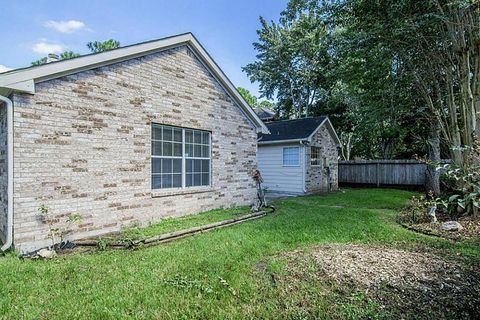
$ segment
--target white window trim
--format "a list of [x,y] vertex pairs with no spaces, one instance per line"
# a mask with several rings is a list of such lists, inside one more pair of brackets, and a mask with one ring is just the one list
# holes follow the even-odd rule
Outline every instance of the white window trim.
[[[285,167],[300,167],[301,162],[300,155],[300,147],[298,146],[290,146],[286,147],[283,147],[282,150],[282,166]],[[290,149],[293,148],[297,149],[298,157],[298,164],[285,164],[284,157],[285,159],[285,149]]]
[[[150,189],[155,193],[178,191],[201,189],[210,188],[212,187],[212,132],[205,130],[192,128],[188,128],[165,124],[155,123],[151,123],[151,130],[153,130],[153,126],[165,126],[175,128],[182,130],[182,157],[174,156],[160,156],[152,155],[152,151],[150,152],[151,158],[176,159],[182,159],[182,187],[160,188],[153,189],[152,179],[153,175],[150,169],[150,181],[151,185]],[[209,134],[209,151],[210,157],[207,158],[203,157],[186,157],[185,149],[186,145],[185,138],[185,130],[190,130],[208,132]],[[209,160],[209,185],[191,186],[186,186],[186,159],[193,160]],[[152,148],[152,142],[156,141],[159,142],[163,142],[163,140],[154,139],[150,138],[150,148]],[[152,131],[149,136],[152,137]],[[204,143],[199,145],[205,145]],[[152,167],[152,160],[151,165]]]
[[[322,148],[318,146],[311,146],[310,149],[310,165],[313,167],[321,167],[323,163],[323,159],[321,155],[322,153]],[[312,164],[312,154],[313,152],[312,148],[318,148],[320,151],[319,157],[315,159],[320,163],[318,164]]]

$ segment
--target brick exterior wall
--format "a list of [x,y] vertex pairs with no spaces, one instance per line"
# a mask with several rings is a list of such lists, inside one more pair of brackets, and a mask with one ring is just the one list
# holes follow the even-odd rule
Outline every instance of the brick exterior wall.
[[[82,222],[72,230],[71,239],[104,234],[135,224],[145,225],[169,217],[195,213],[216,208],[251,204],[255,194],[255,188],[251,175],[256,166],[256,132],[255,127],[188,47],[184,46],[158,53],[36,84],[36,95],[18,94],[14,95],[14,151],[15,198],[14,243],[16,248],[25,251],[49,245],[48,229],[39,217],[38,208],[44,203],[59,220],[59,226],[71,212],[81,215]],[[186,193],[152,193],[151,186],[151,122],[212,131],[212,188],[191,189]]]
[[[325,156],[328,160],[330,165],[330,180],[332,184],[332,190],[338,190],[338,152],[336,144],[326,126],[322,126],[312,138],[311,146],[316,146],[321,147],[321,152],[320,157],[322,160]],[[311,147],[306,147],[306,178],[305,182],[307,193],[311,194],[315,193],[328,192],[328,176],[327,169],[324,168],[323,163],[319,166],[312,166],[310,161]]]
[[3,105],[0,104],[0,242],[5,242],[6,238],[7,226],[7,202],[8,198],[7,181],[8,183],[7,174],[7,112],[7,108]]

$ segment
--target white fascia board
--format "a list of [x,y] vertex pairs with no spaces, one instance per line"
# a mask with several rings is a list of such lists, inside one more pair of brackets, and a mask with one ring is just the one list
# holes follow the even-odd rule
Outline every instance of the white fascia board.
[[13,83],[7,86],[10,91],[17,91],[24,92],[32,94],[36,93],[35,92],[35,85],[34,80],[30,79],[31,80],[26,80],[21,82]]
[[48,63],[38,66],[15,70],[0,74],[0,87],[4,87],[12,84],[29,80],[33,80],[39,82],[90,69],[131,59],[137,57],[146,55],[151,53],[168,49],[172,47],[181,45],[188,42],[192,38],[192,34],[185,34],[172,37],[111,50],[100,53],[82,56],[77,58]]
[[44,64],[39,66],[15,70],[0,74],[0,89],[7,89],[11,91],[17,91],[35,94],[35,88],[34,84],[40,82],[91,69],[120,62],[158,52],[166,50],[183,45],[188,45],[197,55],[200,59],[214,75],[234,101],[238,104],[257,129],[257,131],[266,134],[270,133],[268,129],[263,122],[243,98],[228,78],[206,51],[191,33],[188,33],[120,48],[100,53],[83,56],[77,58]]
[[330,128],[332,133],[333,133],[334,140],[336,140],[338,146],[341,146],[341,142],[335,129],[333,126],[333,125],[330,121],[330,119],[328,119],[329,128]]
[[337,145],[341,145],[340,140],[333,126],[328,117],[326,117],[308,138],[308,141],[311,142],[314,136],[324,124],[327,124],[329,132],[334,139],[337,144]]
[[260,145],[280,144],[293,143],[295,142],[300,143],[303,141],[306,141],[306,139],[287,139],[285,140],[265,141],[258,141],[256,142]]

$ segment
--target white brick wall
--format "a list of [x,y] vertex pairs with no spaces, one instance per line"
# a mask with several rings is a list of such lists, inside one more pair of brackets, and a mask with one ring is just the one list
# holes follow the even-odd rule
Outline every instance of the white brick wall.
[[[15,195],[14,245],[24,251],[49,245],[47,227],[39,220],[38,207],[44,203],[62,222],[69,213],[79,213],[83,220],[70,237],[77,238],[114,231],[135,223],[145,224],[157,221],[164,217],[196,213],[214,208],[248,204],[252,202],[255,190],[251,175],[256,165],[256,135],[254,126],[188,48],[184,46],[163,52],[37,84],[35,95],[19,94],[14,95],[14,148]],[[204,192],[160,197],[152,197],[151,188],[150,129],[153,122],[212,131],[212,188]]]

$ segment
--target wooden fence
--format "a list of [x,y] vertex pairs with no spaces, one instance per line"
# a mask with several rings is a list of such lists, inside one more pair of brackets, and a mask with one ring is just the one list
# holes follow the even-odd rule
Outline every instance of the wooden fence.
[[[426,164],[413,160],[355,160],[353,161],[339,161],[338,175],[339,183],[344,185],[353,184],[375,185],[378,187],[383,185],[410,186],[421,186],[425,185],[426,171]],[[442,160],[442,163],[449,163],[451,160]]]

